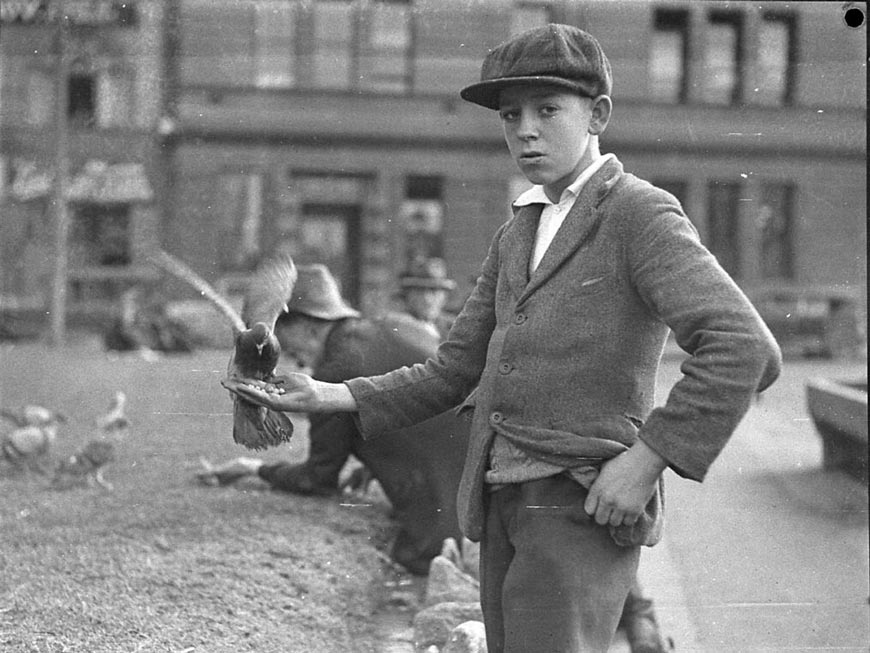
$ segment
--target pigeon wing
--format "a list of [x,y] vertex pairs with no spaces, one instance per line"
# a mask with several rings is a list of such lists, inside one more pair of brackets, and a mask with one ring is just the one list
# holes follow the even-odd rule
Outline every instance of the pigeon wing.
[[190,285],[209,301],[230,321],[234,334],[244,330],[246,325],[238,313],[223,296],[219,293],[207,282],[198,275],[183,262],[161,249],[157,250],[149,254],[148,258],[153,264]]
[[287,310],[287,303],[290,299],[298,275],[296,267],[290,255],[281,255],[266,260],[257,269],[249,281],[245,295],[241,317],[244,324],[249,327],[258,322],[264,323],[272,330],[277,319],[281,313]]

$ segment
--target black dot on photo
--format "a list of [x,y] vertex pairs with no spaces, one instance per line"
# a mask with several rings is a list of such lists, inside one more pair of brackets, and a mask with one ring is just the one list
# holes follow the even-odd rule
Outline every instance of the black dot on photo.
[[864,12],[860,9],[856,7],[851,7],[846,10],[844,14],[844,20],[847,26],[851,28],[856,28],[860,27],[864,24],[865,18]]

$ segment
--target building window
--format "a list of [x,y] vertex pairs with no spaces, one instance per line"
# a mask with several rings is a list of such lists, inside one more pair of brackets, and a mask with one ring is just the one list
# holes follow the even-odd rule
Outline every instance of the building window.
[[412,15],[409,3],[405,0],[381,0],[371,4],[365,23],[361,23],[361,40],[362,44],[359,69],[359,88],[388,93],[404,93],[412,87],[411,73],[412,69]]
[[794,15],[790,14],[768,12],[763,14],[759,29],[759,45],[757,65],[757,81],[752,100],[759,104],[775,106],[790,105],[793,101],[796,72],[796,20]]
[[741,271],[740,246],[739,205],[740,184],[734,182],[712,181],[708,183],[707,204],[708,228],[708,239],[707,246],[725,270],[734,277],[738,277]]
[[346,0],[329,0],[316,3],[313,8],[313,41],[315,49],[313,59],[312,81],[314,86],[320,88],[348,89],[351,85],[351,75],[353,71],[354,27],[355,8],[353,3]]
[[294,37],[297,23],[296,11],[297,5],[285,0],[258,0],[255,4],[255,65],[256,83],[257,87],[276,88],[291,88],[295,83],[294,67],[296,58]]
[[71,266],[79,268],[106,266],[128,266],[132,260],[130,206],[126,204],[84,204],[74,208],[70,239],[70,250]]
[[538,2],[526,2],[517,4],[512,8],[511,19],[511,34],[517,34],[526,30],[531,29],[545,25],[552,21],[551,9],[548,3]]
[[261,253],[261,236],[263,213],[263,177],[256,173],[228,173],[219,175],[216,206],[218,217],[219,243],[221,268],[225,271],[243,271],[251,269],[257,264]]
[[96,125],[101,128],[126,127],[132,125],[135,88],[133,72],[121,66],[112,66],[99,75],[97,82],[96,111]]
[[132,70],[122,65],[110,65],[98,73],[88,71],[72,73],[69,79],[68,117],[72,126],[92,128],[113,128],[130,126],[133,121],[133,110],[135,103],[135,79]]
[[651,98],[656,101],[672,103],[684,103],[687,97],[687,65],[689,56],[689,14],[687,10],[675,10],[657,9],[654,14],[649,63],[650,89]]
[[283,89],[298,87],[335,90],[360,90],[398,94],[407,92],[413,84],[413,14],[411,0],[240,0],[220,2],[204,0],[183,0],[180,10],[182,26],[179,50],[179,70],[182,83],[198,86],[229,86]]
[[704,101],[711,104],[730,105],[741,103],[742,99],[743,47],[743,17],[741,13],[726,11],[710,11],[707,29],[707,40],[704,64]]
[[320,263],[325,265],[332,271],[340,285],[342,296],[353,305],[359,305],[360,297],[360,266],[362,242],[361,229],[362,206],[355,204],[324,204],[319,202],[303,203],[298,238],[301,255],[296,258],[301,263]]
[[793,243],[794,203],[795,190],[793,185],[788,183],[764,183],[761,189],[761,200],[757,217],[761,240],[761,276],[765,279],[794,279]]
[[444,179],[440,176],[411,175],[406,178],[405,189],[405,197],[400,210],[400,222],[405,242],[405,267],[410,267],[412,263],[443,257],[444,203],[443,199]]
[[372,195],[372,178],[364,175],[342,174],[304,170],[288,170],[286,178],[286,195],[278,201],[284,205],[285,213],[280,219],[284,225],[271,225],[279,235],[271,245],[292,255],[297,264],[319,263],[327,266],[339,283],[343,297],[356,306],[361,298],[361,262],[369,244],[364,224],[368,203]]
[[55,99],[55,83],[51,75],[42,70],[29,70],[27,76],[26,85],[25,112],[24,118],[27,125],[42,126],[48,125],[54,113]]
[[86,73],[77,73],[70,76],[68,83],[68,117],[73,124],[84,127],[93,127],[95,123],[96,101],[96,81],[93,75]]

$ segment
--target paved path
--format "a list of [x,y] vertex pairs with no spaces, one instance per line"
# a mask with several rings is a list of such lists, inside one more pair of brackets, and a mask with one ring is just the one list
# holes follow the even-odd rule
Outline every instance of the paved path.
[[[782,377],[750,411],[703,484],[690,483],[668,472],[667,487],[668,513],[664,542],[643,552],[641,578],[656,601],[663,628],[677,642],[677,651],[777,652],[870,651],[870,567],[868,563],[868,487],[843,474],[821,471],[821,443],[806,410],[805,381],[812,376],[852,377],[866,373],[866,363],[799,362],[788,362]],[[662,370],[662,387],[668,387],[679,371],[673,359]]]

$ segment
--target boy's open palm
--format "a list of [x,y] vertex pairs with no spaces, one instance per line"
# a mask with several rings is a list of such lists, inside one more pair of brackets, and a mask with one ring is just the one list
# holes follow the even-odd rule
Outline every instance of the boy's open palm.
[[268,382],[243,378],[228,378],[221,381],[222,386],[249,402],[275,410],[286,412],[313,412],[317,407],[317,381],[307,375],[300,373],[291,373],[287,375],[274,377]]

